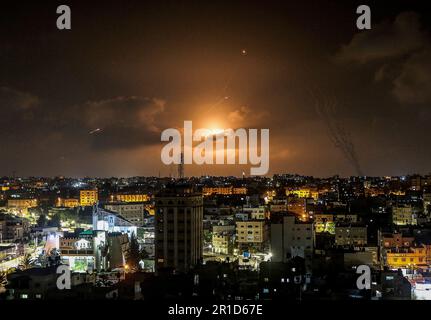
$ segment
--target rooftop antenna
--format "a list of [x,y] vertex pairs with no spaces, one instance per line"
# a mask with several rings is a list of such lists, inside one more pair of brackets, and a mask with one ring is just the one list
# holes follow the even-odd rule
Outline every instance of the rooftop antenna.
[[185,153],[181,152],[180,157],[180,162],[178,166],[178,177],[179,179],[183,179],[184,177],[184,154]]

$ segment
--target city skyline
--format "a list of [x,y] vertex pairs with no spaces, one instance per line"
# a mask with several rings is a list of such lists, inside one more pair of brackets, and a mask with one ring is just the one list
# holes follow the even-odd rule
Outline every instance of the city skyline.
[[[292,307],[308,314],[315,303],[337,311],[352,304],[367,317],[365,305],[377,304],[386,317],[399,308],[384,305],[390,301],[431,301],[431,156],[429,124],[431,119],[431,12],[423,0],[305,0],[91,0],[27,0],[3,3],[0,18],[0,306],[7,319],[6,306],[13,308],[36,303],[28,312],[48,317],[66,313],[73,304],[78,315],[84,304],[100,318],[116,309],[128,315],[154,313],[159,317],[224,318],[243,316],[276,319],[288,314]],[[44,304],[58,307],[60,312],[45,312]]]
[[337,174],[325,176],[316,176],[303,174],[283,172],[285,173],[276,173],[269,175],[261,176],[245,175],[199,175],[191,176],[185,175],[182,178],[178,177],[176,171],[171,175],[164,175],[150,175],[144,176],[140,175],[124,176],[65,176],[61,175],[53,176],[37,176],[33,175],[25,176],[0,176],[0,178],[7,179],[28,179],[32,178],[39,179],[54,179],[58,178],[67,179],[75,179],[79,180],[88,179],[121,179],[144,178],[170,179],[177,180],[184,180],[208,177],[209,178],[233,178],[238,179],[243,178],[270,179],[276,176],[288,176],[309,177],[315,179],[328,179],[338,177],[342,179],[357,178],[361,178],[365,179],[370,178],[401,178],[419,176],[430,176],[431,173],[425,174],[411,173],[399,175],[384,175],[360,176],[354,175],[342,176]]

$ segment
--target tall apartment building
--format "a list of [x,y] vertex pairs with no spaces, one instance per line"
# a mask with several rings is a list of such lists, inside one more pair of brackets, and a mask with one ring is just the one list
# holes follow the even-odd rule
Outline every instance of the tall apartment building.
[[350,223],[342,222],[336,224],[335,229],[335,244],[338,246],[365,246],[367,243],[367,227],[360,223]]
[[118,213],[126,219],[132,223],[137,226],[143,226],[144,222],[144,216],[146,205],[142,202],[140,203],[108,203],[104,205],[105,209]]
[[194,266],[201,260],[203,252],[203,197],[201,193],[197,193],[190,187],[181,185],[174,185],[168,187],[157,195],[155,199],[156,206],[155,229],[155,241],[156,270],[163,268],[172,268],[181,272],[186,271]]
[[245,213],[247,213],[252,221],[253,219],[258,220],[262,220],[266,219],[269,215],[269,213],[265,206],[252,207],[250,206],[246,206],[242,208],[242,212]]
[[417,225],[417,215],[414,209],[411,205],[400,205],[392,207],[392,220],[393,224],[400,225]]
[[270,202],[269,206],[271,214],[272,213],[286,212],[288,209],[287,199],[274,199]]
[[271,245],[272,261],[277,262],[285,262],[290,258],[297,256],[301,257],[305,259],[306,267],[309,271],[311,268],[311,263],[315,240],[313,224],[299,221],[294,215],[285,215],[281,217],[273,217],[271,224]]
[[430,216],[431,212],[431,193],[429,192],[424,192],[423,195],[423,211],[426,215]]
[[254,247],[259,249],[263,249],[268,238],[267,223],[263,220],[245,220],[243,221],[236,221],[236,239],[239,249],[243,248]]
[[427,187],[431,186],[431,177],[430,175],[424,176],[415,175],[415,176],[410,177],[410,185],[412,190],[417,190],[415,191],[421,190],[425,187]]
[[28,209],[30,208],[37,207],[38,205],[38,200],[33,198],[12,198],[8,199],[7,204],[8,211],[14,214],[20,215],[24,215],[28,214]]
[[422,246],[417,246],[397,248],[389,248],[385,249],[386,253],[386,258],[385,265],[392,269],[405,268],[422,268],[426,269],[429,268],[429,246],[421,245]]
[[29,227],[29,223],[26,219],[22,219],[18,217],[3,213],[0,213],[0,242],[12,242],[16,240],[20,240],[23,238],[24,234],[28,232]]
[[217,254],[224,254],[226,255],[232,253],[233,246],[231,244],[231,236],[229,233],[225,232],[226,233],[213,233],[212,236],[212,252],[216,253]]
[[98,190],[96,189],[94,190],[80,190],[80,199],[79,197],[80,205],[83,206],[91,206],[97,203],[98,201]]

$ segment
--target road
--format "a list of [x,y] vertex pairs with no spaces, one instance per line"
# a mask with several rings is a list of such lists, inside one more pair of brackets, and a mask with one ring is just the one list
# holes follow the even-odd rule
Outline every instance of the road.
[[5,262],[0,263],[0,271],[7,271],[9,269],[18,267],[19,264],[21,260],[21,257],[20,257],[7,261],[3,261]]
[[[5,261],[0,263],[0,271],[6,271],[9,269],[13,268],[17,268],[21,262],[23,256],[19,256],[15,258],[7,261]],[[34,259],[38,258],[40,250],[44,248],[41,246],[37,247],[39,248],[27,248],[27,253],[31,253],[32,258]]]

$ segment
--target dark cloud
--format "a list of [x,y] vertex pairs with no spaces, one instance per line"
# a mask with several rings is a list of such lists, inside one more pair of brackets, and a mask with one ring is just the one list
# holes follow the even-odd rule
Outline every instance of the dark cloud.
[[379,24],[373,25],[372,30],[368,30],[356,33],[348,45],[343,46],[337,54],[336,59],[343,62],[355,62],[366,63],[371,61],[397,57],[410,53],[423,47],[427,40],[426,34],[421,30],[420,23],[420,18],[418,14],[414,12],[405,12],[398,15],[392,23],[386,21]]
[[35,96],[29,93],[24,92],[7,87],[0,87],[0,103],[2,107],[1,109],[3,113],[19,111],[28,110],[38,105],[39,101],[38,97]]
[[393,80],[393,93],[400,102],[410,104],[422,104],[431,102],[431,47],[411,55],[402,66],[400,74]]
[[89,132],[100,127],[100,131],[91,135],[92,145],[95,149],[126,149],[160,142],[160,134],[162,130],[158,125],[158,122],[162,116],[165,110],[165,101],[160,99],[133,96],[129,97],[120,97],[99,101],[91,101],[86,103],[82,106],[76,108],[81,111],[78,117],[79,123]]
[[9,87],[0,87],[0,132],[6,135],[16,134],[22,131],[37,118],[39,102],[40,102],[38,97],[32,94],[14,89]]
[[398,15],[395,19],[393,23],[385,22],[377,25],[370,31],[361,32],[356,34],[348,45],[342,47],[336,56],[337,61],[347,62],[351,61],[360,63],[379,62],[378,66],[373,79],[378,82],[389,81],[392,87],[391,92],[396,99],[401,103],[406,104],[422,104],[431,102],[431,42],[428,35],[421,26],[420,17],[416,12],[405,12]]
[[263,110],[256,110],[259,108],[253,108],[246,106],[242,106],[231,111],[227,115],[227,120],[233,127],[237,127],[241,126],[246,127],[253,127],[257,125],[267,119],[269,115],[267,111]]

